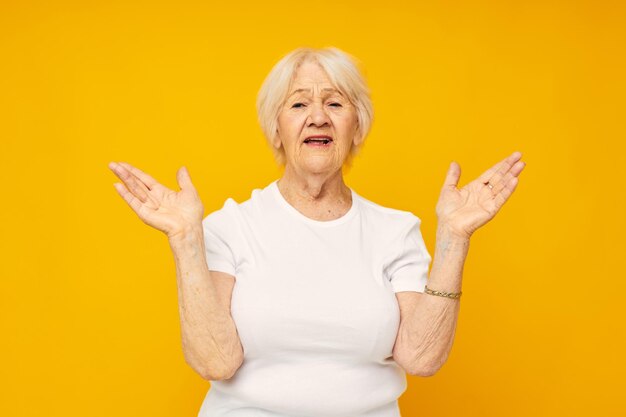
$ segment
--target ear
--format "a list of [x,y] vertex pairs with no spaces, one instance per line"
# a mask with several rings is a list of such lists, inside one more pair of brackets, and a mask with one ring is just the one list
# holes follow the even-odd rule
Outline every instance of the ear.
[[355,147],[360,145],[363,143],[364,139],[364,138],[360,131],[360,127],[357,121],[357,125],[356,130],[354,135],[353,144]]
[[273,139],[272,140],[272,146],[277,149],[281,149],[280,148],[282,145],[282,141],[279,134],[278,129],[277,129]]

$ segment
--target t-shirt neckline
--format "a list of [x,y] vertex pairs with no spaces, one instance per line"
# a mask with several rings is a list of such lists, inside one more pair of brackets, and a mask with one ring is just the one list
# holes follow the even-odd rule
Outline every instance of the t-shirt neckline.
[[352,197],[352,203],[350,209],[342,216],[336,219],[325,221],[316,220],[306,216],[290,204],[281,193],[277,184],[278,178],[268,185],[277,202],[287,210],[293,216],[308,224],[318,227],[326,227],[339,225],[344,223],[351,219],[356,213],[358,209],[357,207],[358,203],[358,195],[351,187],[350,189]]

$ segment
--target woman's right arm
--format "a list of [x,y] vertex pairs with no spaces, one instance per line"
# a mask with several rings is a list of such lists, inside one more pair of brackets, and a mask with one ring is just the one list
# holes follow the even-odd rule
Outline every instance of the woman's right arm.
[[243,349],[230,310],[231,297],[235,279],[232,275],[216,271],[209,271],[206,261],[203,222],[204,207],[185,167],[177,171],[177,181],[182,190],[177,192],[169,189],[141,170],[125,162],[110,162],[109,167],[123,182],[114,184],[117,191],[143,222],[165,233],[168,239],[175,258],[183,349],[186,362],[206,380],[230,379],[243,362]]
[[230,302],[235,278],[226,273],[209,270],[206,261],[202,224],[196,226],[169,239],[170,246],[175,257],[178,294],[178,299],[183,349],[186,362],[206,380],[230,379],[243,362],[243,350],[234,321],[230,313]]

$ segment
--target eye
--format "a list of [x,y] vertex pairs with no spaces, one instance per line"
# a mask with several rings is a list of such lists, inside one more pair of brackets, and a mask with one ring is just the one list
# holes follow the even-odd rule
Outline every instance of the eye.
[[303,106],[304,106],[304,104],[299,102],[295,103],[292,106],[292,108],[299,108]]
[[343,106],[339,103],[330,103],[331,106],[341,107]]

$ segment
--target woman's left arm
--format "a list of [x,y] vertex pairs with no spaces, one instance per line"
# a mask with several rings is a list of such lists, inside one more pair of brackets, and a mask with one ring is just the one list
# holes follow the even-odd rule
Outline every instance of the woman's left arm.
[[[456,188],[460,177],[460,167],[455,161],[451,164],[436,208],[438,223],[435,252],[427,286],[431,290],[456,293],[461,291],[462,272],[469,248],[470,237],[476,230],[494,217],[516,188],[519,176],[526,163],[520,161],[521,153],[516,152],[487,170],[477,179],[468,184],[460,190]],[[401,320],[396,341],[393,350],[393,359],[411,375],[430,376],[437,372],[446,361],[453,343],[460,303],[460,299],[407,291],[396,293],[400,309]]]

